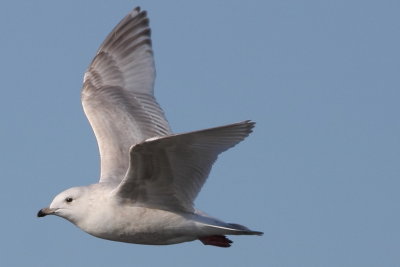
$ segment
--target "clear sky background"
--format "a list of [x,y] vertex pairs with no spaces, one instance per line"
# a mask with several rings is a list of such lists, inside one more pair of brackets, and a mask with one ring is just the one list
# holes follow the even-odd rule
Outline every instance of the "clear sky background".
[[[81,1],[29,0],[0,1],[1,62],[0,135],[1,211],[0,266],[9,266],[305,266],[400,266],[400,15],[400,1],[340,0],[336,1],[258,0],[213,0],[191,1],[163,0],[133,1],[89,0]],[[250,119],[257,122],[255,132],[244,142],[221,156],[196,202],[198,208],[227,221],[243,224],[266,233],[263,237],[232,237],[234,244],[228,249],[205,246],[198,242],[167,246],[146,246],[105,241],[86,234],[70,223],[57,217],[36,218],[37,210],[50,204],[54,195],[69,187],[97,182],[99,171],[97,144],[81,108],[80,95],[83,74],[103,39],[122,17],[139,4],[150,15],[157,71],[156,94],[175,132],[190,131]]]

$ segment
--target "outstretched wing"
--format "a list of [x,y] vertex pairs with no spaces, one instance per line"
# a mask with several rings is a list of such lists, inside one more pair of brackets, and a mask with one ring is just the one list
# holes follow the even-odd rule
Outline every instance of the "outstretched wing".
[[116,194],[125,200],[130,201],[136,205],[170,210],[192,212],[193,210],[193,202],[207,178],[213,164],[220,153],[234,146],[243,140],[251,133],[255,122],[247,121],[199,131],[151,139],[132,147],[130,151],[130,165],[127,174],[119,186],[116,190]]
[[145,11],[140,11],[140,7],[135,9],[123,19],[106,38],[85,74],[81,98],[85,113],[94,131],[98,143],[101,160],[101,171],[100,182],[120,182],[123,178],[129,165],[129,149],[132,145],[137,144],[151,137],[167,135],[171,133],[168,123],[161,108],[154,98],[153,90],[155,71],[150,35],[149,20]]

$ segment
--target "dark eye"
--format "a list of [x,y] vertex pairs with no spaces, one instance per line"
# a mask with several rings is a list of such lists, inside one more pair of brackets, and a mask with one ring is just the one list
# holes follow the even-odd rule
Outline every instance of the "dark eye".
[[72,197],[68,197],[64,200],[69,203],[73,201],[73,198]]

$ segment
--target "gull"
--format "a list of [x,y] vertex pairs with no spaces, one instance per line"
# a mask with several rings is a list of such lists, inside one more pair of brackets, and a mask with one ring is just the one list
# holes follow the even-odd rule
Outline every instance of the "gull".
[[83,108],[96,137],[100,154],[100,178],[99,183],[67,189],[56,196],[48,207],[40,210],[36,216],[56,215],[68,220],[87,233],[96,237],[109,240],[129,243],[153,245],[166,245],[199,240],[205,245],[228,247],[233,243],[225,235],[263,235],[258,231],[253,231],[242,225],[224,222],[194,208],[193,202],[204,184],[218,155],[244,140],[252,131],[255,122],[245,121],[224,126],[179,134],[173,134],[161,108],[154,97],[155,68],[151,43],[149,20],[146,12],[137,7],[121,20],[103,42],[85,74],[81,96]]

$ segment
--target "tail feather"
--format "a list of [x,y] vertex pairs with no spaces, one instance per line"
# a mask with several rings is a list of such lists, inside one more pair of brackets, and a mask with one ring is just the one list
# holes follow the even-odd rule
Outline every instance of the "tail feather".
[[199,227],[204,230],[205,236],[213,236],[236,235],[263,235],[263,232],[251,230],[245,226],[239,224],[233,223],[226,223],[216,218],[214,218],[196,209],[196,216],[190,218],[198,223]]
[[248,228],[245,226],[238,224],[232,223],[227,224],[233,229],[242,231],[241,232],[241,234],[250,235],[259,235],[259,236],[263,235],[263,232],[257,231],[253,231]]
[[210,233],[214,233],[217,235],[259,235],[259,236],[263,235],[263,232],[250,230],[250,229],[242,225],[236,224],[230,224],[226,223],[222,225],[210,224],[203,224],[204,229],[205,228],[209,228],[210,229]]

